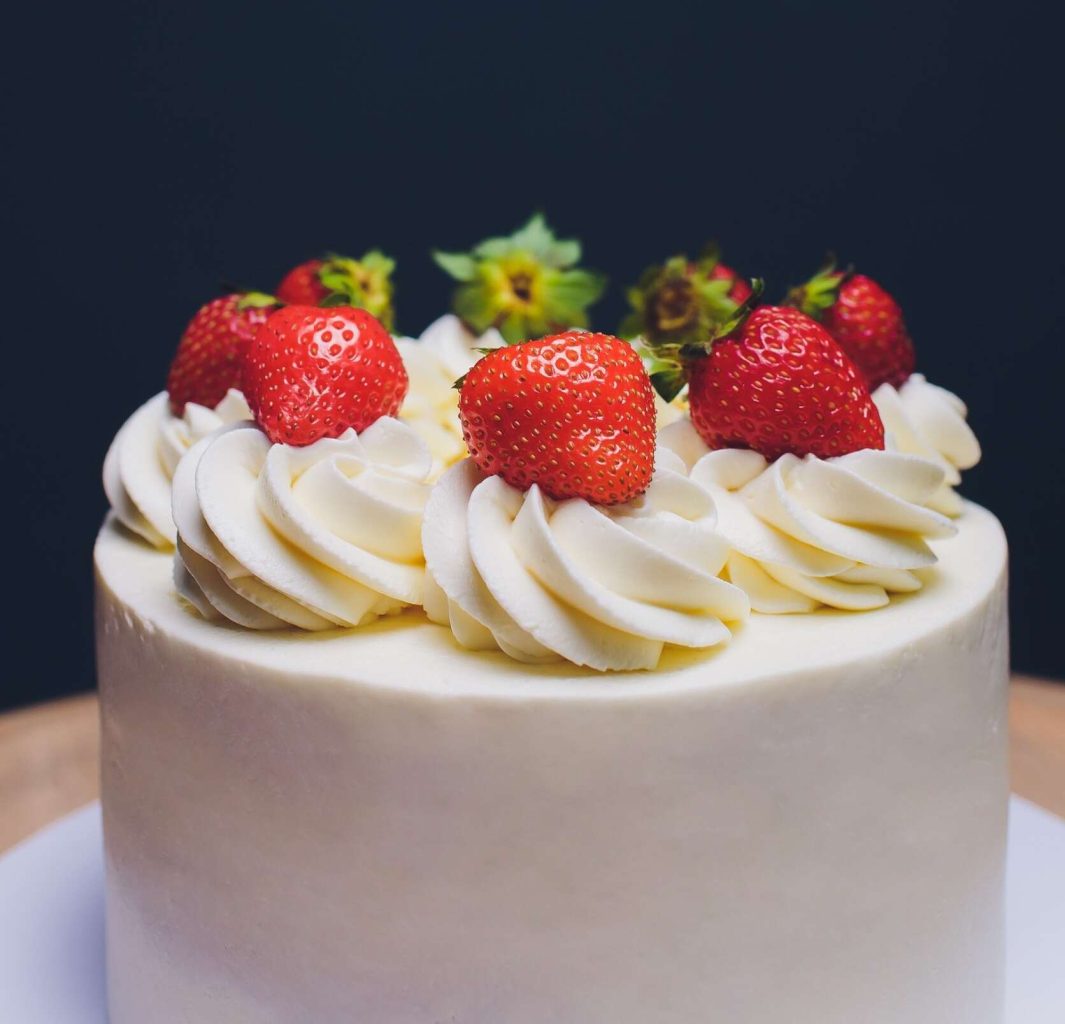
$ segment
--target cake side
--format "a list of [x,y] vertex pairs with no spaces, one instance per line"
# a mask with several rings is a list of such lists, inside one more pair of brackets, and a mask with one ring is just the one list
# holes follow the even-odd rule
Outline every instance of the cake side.
[[113,1022],[344,1020],[534,1024],[553,1019],[621,1024],[690,1024],[714,1017],[768,1024],[787,1006],[790,1020],[997,1024],[1001,1016],[1003,868],[1006,794],[1004,706],[1007,673],[1004,540],[993,516],[967,505],[957,537],[942,544],[921,593],[870,613],[752,617],[732,645],[712,654],[670,654],[656,672],[603,676],[563,663],[532,667],[458,649],[448,633],[411,612],[350,634],[255,634],[202,621],[173,599],[169,559],[106,526],[97,548],[98,645],[104,732],[103,782],[108,868],[108,952]]

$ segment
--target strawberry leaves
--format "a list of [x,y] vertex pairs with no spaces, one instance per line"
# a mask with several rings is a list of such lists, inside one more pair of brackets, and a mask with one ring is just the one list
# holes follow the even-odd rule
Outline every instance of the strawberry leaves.
[[319,303],[323,308],[349,306],[366,310],[391,331],[394,322],[392,274],[395,268],[395,261],[378,250],[370,250],[358,260],[332,254],[323,261],[318,271],[318,278],[326,293]]
[[511,236],[487,238],[467,253],[433,251],[434,262],[459,284],[454,296],[454,311],[477,334],[496,327],[509,345],[559,329],[588,326],[587,309],[602,295],[607,280],[602,275],[575,266],[582,256],[579,241],[557,239],[539,213]]
[[[716,343],[737,331],[757,305],[764,291],[764,283],[760,278],[751,279],[749,295],[740,303],[731,302],[731,309],[716,322],[711,321],[697,333],[683,332],[677,340],[642,336],[637,346],[654,388],[664,401],[670,402],[682,391],[687,381],[689,361],[709,354]],[[684,340],[684,336],[695,337],[690,341]]]
[[849,268],[845,271],[838,271],[835,255],[829,254],[824,264],[811,279],[804,284],[790,289],[786,297],[785,304],[799,309],[816,320],[821,320],[825,312],[833,306],[838,298],[841,286],[854,272]]
[[663,263],[646,269],[635,286],[628,290],[627,297],[632,310],[622,323],[620,332],[623,337],[640,338],[660,351],[702,343],[714,336],[720,326],[731,318],[749,293],[749,285],[730,268],[721,263],[717,246],[711,242],[697,261],[693,261],[683,254],[674,255]]

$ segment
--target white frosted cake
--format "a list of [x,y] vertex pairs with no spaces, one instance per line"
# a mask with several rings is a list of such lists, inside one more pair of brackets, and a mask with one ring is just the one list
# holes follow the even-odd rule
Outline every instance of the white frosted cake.
[[[216,341],[182,344],[165,394],[144,405],[118,434],[104,473],[113,508],[96,541],[97,641],[102,710],[109,1000],[111,1024],[379,1024],[792,1024],[1002,1024],[1006,799],[1006,542],[994,516],[954,494],[960,471],[980,456],[958,400],[916,376],[862,380],[858,356],[806,315],[757,303],[736,295],[703,366],[687,366],[688,393],[658,416],[636,348],[613,337],[526,323],[485,339],[474,307],[397,346],[355,300],[318,309],[292,294],[242,341],[237,379],[203,366]],[[783,330],[789,352],[816,365],[827,395],[847,386],[850,418],[776,452],[770,443],[707,444],[715,363],[740,353],[766,370]],[[773,408],[794,435],[820,420],[800,407]],[[717,262],[680,268],[733,285]],[[515,237],[535,257],[545,251],[531,224]],[[309,269],[337,293],[339,269]],[[439,382],[466,373],[456,403]],[[297,391],[321,370],[312,404]],[[842,307],[851,281],[844,277],[831,296]],[[333,368],[356,364],[354,383]]]

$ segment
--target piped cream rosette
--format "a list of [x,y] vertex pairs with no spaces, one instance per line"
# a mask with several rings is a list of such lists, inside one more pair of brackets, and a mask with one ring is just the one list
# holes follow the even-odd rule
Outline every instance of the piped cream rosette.
[[432,459],[424,443],[410,427],[392,418],[381,418],[361,434],[349,430],[336,439],[323,439],[303,448],[271,443],[257,427],[247,422],[220,431],[194,445],[178,466],[173,485],[173,508],[178,534],[174,577],[179,591],[205,618],[222,618],[251,629],[299,628],[313,630],[357,626],[404,607],[422,603],[425,573],[421,545],[421,522],[428,495]]
[[213,409],[189,402],[180,418],[171,414],[167,393],[159,393],[135,411],[117,432],[105,459],[103,473],[104,489],[113,511],[122,524],[155,546],[164,549],[173,547],[177,538],[171,508],[171,481],[181,458],[193,444],[222,426],[249,418],[251,414],[242,394],[231,389],[224,399]]
[[[690,480],[708,489],[718,509],[718,529],[732,547],[727,564],[728,578],[748,593],[753,611],[765,613],[806,613],[822,605],[849,610],[868,610],[888,604],[890,594],[917,591],[923,583],[915,571],[933,566],[937,558],[926,541],[953,535],[957,527],[931,506],[944,481],[943,468],[928,459],[896,452],[865,450],[830,459],[785,455],[770,464],[757,452],[734,449],[708,451],[705,445],[691,469]],[[681,448],[691,455],[697,444],[678,429],[668,441],[684,440]]]
[[725,622],[745,619],[750,609],[745,593],[718,577],[729,550],[716,528],[715,506],[708,492],[685,478],[682,463],[665,451],[648,490],[633,502],[605,508],[580,499],[553,502],[535,485],[523,493],[496,476],[484,476],[469,458],[449,469],[435,486],[426,510],[422,537],[428,572],[425,607],[430,619],[450,627],[459,644],[474,650],[501,650],[524,663],[562,659],[600,670],[649,669],[656,666],[666,643],[693,648],[711,647],[730,639]]
[[480,356],[478,349],[499,347],[505,343],[498,332],[492,328],[479,338],[467,329],[455,315],[448,314],[431,323],[418,339],[396,338],[396,344],[404,361],[409,380],[409,389],[398,417],[410,425],[427,444],[434,460],[433,478],[467,454],[458,414],[458,392],[453,386],[456,380],[465,375]]
[[913,374],[898,390],[889,384],[882,384],[872,396],[883,420],[888,448],[930,459],[943,469],[944,481],[930,502],[932,507],[946,515],[957,516],[962,511],[962,501],[953,489],[961,482],[961,471],[975,466],[980,460],[981,450],[977,439],[966,421],[967,409],[963,401],[951,392],[930,383],[920,374]]

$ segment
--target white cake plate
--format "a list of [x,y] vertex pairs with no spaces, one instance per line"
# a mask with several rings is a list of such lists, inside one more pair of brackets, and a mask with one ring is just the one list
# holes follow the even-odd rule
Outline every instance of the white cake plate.
[[[0,1022],[14,1024],[105,1024],[103,864],[99,805],[94,804],[37,833],[0,859]],[[1065,822],[1019,798],[1012,798],[1009,842],[1007,1024],[1063,1024],[1065,1015]]]

